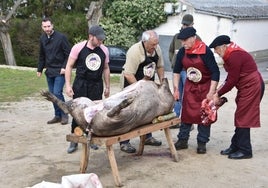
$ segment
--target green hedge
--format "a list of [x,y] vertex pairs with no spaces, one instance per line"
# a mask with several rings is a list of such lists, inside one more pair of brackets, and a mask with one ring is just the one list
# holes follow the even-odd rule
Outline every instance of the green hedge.
[[[106,45],[117,45],[129,47],[134,43],[138,41],[140,36],[144,30],[153,29],[155,28],[167,20],[167,16],[164,12],[164,3],[169,0],[149,0],[145,1],[141,0],[110,0],[104,2],[103,9],[103,16],[100,21],[100,23],[106,31],[107,39],[104,41]],[[37,66],[39,51],[39,38],[42,33],[41,24],[41,18],[37,18],[34,16],[26,18],[16,18],[12,19],[9,32],[11,37],[12,44],[17,66],[35,67]],[[82,3],[80,7],[75,7],[76,10],[70,11],[54,10],[51,17],[54,23],[54,28],[66,35],[71,45],[83,39],[87,39],[87,23],[85,11],[81,10],[85,5],[85,1],[80,0]],[[0,64],[5,64],[3,53],[2,48],[0,48]],[[32,8],[40,6],[40,2],[36,1],[38,5],[29,7],[27,8]],[[66,4],[60,3],[61,7]],[[74,2],[73,6],[78,4]]]
[[[39,39],[42,33],[41,24],[41,18],[36,19],[13,19],[11,25],[10,34],[16,62],[18,66],[35,67],[37,66],[39,51]],[[75,43],[75,38],[80,38],[87,39],[87,22],[84,14],[80,13],[75,14],[69,14],[64,16],[60,15],[55,15],[52,17],[54,24],[54,29],[60,31],[66,35],[71,45]]]

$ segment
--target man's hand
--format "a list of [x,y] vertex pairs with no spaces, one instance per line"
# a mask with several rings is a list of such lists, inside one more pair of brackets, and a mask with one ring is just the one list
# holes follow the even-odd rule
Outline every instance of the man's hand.
[[213,101],[215,105],[219,105],[220,103],[220,98],[217,92],[213,95]]
[[179,98],[179,93],[178,89],[174,89],[174,91],[173,96],[175,101],[177,101],[181,98]]
[[108,98],[110,94],[110,89],[109,88],[105,88],[104,93],[105,98]]
[[37,72],[37,77],[41,77],[42,76],[42,72]]
[[67,86],[66,84],[66,92],[67,96],[72,97],[73,97],[74,93],[72,87],[71,86]]
[[61,75],[65,74],[65,69],[63,68],[62,67],[60,73]]

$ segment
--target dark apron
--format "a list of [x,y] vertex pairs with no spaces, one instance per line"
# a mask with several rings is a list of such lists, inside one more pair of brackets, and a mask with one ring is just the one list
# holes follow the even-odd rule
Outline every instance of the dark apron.
[[[102,99],[103,89],[103,82],[102,75],[106,56],[102,49],[99,47],[94,48],[93,50],[88,48],[86,43],[82,50],[79,53],[76,65],[76,76],[73,84],[73,88],[74,94],[73,98],[84,97],[86,97],[92,100],[100,100]],[[98,62],[99,67],[97,66],[96,70],[91,68],[91,70],[87,65],[87,63],[91,61],[94,62]],[[91,59],[87,62],[86,62],[88,58],[89,59]]]
[[[137,70],[135,75],[134,75],[137,81],[143,79],[144,77],[143,68],[153,62],[157,63],[155,64],[157,65],[159,58],[159,57],[156,51],[155,50],[155,55],[151,57],[147,56],[146,50],[145,49],[143,41],[142,44],[144,51],[145,56],[145,60],[141,63],[140,64]],[[126,79],[125,77],[124,82],[124,87],[128,87],[126,86],[130,85]],[[155,77],[153,76],[150,80],[154,81]]]

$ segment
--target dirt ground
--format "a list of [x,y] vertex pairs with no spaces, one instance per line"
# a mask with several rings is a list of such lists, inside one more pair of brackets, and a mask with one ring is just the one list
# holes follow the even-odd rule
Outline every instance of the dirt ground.
[[[220,155],[220,150],[228,147],[234,130],[233,121],[233,115],[235,108],[234,98],[235,94],[235,90],[226,95],[229,101],[218,111],[218,121],[212,126],[210,142],[207,145],[207,154],[201,155],[196,153],[196,136],[197,132],[196,127],[191,133],[188,150],[178,150],[179,160],[177,163],[172,160],[163,131],[153,132],[154,137],[162,140],[163,144],[159,147],[145,146],[144,153],[142,156],[138,156],[121,152],[118,144],[114,145],[115,153],[122,182],[126,188],[149,188],[153,187],[164,188],[193,188],[197,187],[202,188],[208,187],[257,188],[268,187],[268,180],[267,176],[268,162],[266,157],[268,156],[268,118],[267,114],[268,98],[267,96],[268,90],[267,88],[261,106],[261,118],[262,128],[251,129],[251,136],[254,155],[252,159],[238,160],[233,160],[229,159],[225,156]],[[46,124],[47,120],[53,117],[53,113],[52,104],[37,94],[35,97],[27,98],[21,102],[7,103],[0,103],[0,170],[0,177],[1,187],[10,188],[22,188],[34,185],[43,181],[60,183],[63,176],[79,173],[79,166],[81,150],[81,145],[79,145],[79,150],[72,154],[67,154],[66,150],[69,144],[66,140],[66,136],[70,131],[70,120],[68,125],[55,124],[51,125]],[[100,147],[98,151],[91,150],[89,164],[87,173],[96,173],[105,188],[109,188],[114,187],[114,181],[112,176],[107,154],[104,147]],[[178,129],[171,129],[174,142],[177,140]],[[134,146],[138,147],[139,140],[137,138],[130,141]],[[112,93],[118,91],[117,86],[112,86]]]

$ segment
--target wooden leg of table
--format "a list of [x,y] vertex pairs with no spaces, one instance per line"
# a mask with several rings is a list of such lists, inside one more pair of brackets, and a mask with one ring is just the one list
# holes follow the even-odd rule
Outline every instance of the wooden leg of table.
[[85,173],[88,165],[89,151],[88,144],[82,143],[82,151],[80,165],[80,171],[81,173]]
[[106,146],[108,154],[108,159],[109,157],[110,164],[112,171],[112,172],[116,186],[121,187],[123,186],[121,182],[118,169],[117,164],[115,157],[114,152],[112,145],[110,146]]
[[142,155],[143,154],[145,141],[146,135],[142,135],[141,137],[140,135],[140,141],[139,148],[137,154],[138,155]]
[[179,160],[178,155],[173,142],[172,139],[171,135],[170,130],[169,128],[166,128],[164,129],[166,138],[169,145],[169,146],[171,153],[172,156],[177,163]]

